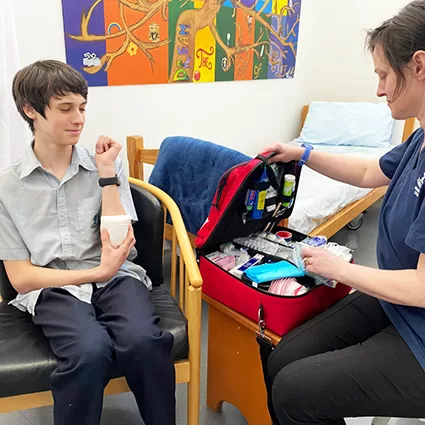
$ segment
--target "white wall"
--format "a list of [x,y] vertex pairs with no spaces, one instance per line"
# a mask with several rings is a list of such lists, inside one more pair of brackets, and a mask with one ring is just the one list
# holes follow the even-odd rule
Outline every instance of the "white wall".
[[[312,100],[375,100],[375,87],[376,79],[370,59],[363,49],[364,29],[376,25],[394,13],[408,2],[404,0],[303,0],[296,77],[292,80],[283,80],[173,85],[152,85],[117,87],[91,87],[89,95],[88,119],[81,143],[87,147],[92,147],[100,134],[108,134],[125,144],[125,135],[138,134],[145,136],[145,144],[149,147],[157,147],[164,137],[171,135],[187,135],[206,139],[253,155],[262,147],[274,140],[289,140],[297,136],[300,124],[300,114],[302,105]],[[14,3],[21,65],[26,65],[36,60],[50,58],[65,60],[65,52],[61,5],[60,0],[22,0]]]
[[340,101],[377,101],[376,92],[378,79],[374,73],[373,63],[371,57],[364,48],[364,43],[367,29],[372,29],[395,14],[411,1],[403,0],[304,0],[301,19],[302,27],[301,31],[302,43],[300,47],[301,52],[299,65],[309,70],[308,76],[303,73],[307,83],[306,92],[308,101],[317,100]]

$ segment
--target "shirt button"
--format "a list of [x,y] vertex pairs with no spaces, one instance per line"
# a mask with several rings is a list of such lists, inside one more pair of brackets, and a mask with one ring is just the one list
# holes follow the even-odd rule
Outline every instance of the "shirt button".
[[63,212],[60,214],[62,217],[67,217],[67,213]]

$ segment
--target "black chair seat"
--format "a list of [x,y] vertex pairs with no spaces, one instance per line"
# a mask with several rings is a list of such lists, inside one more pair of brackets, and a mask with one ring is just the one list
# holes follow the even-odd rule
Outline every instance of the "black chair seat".
[[[34,325],[29,314],[21,312],[14,307],[8,306],[6,302],[0,302],[0,397],[6,397],[50,390],[49,380],[50,375],[57,361],[50,349],[48,342],[41,330]],[[159,327],[172,333],[174,337],[172,356],[174,361],[187,358],[188,354],[187,321],[176,302],[169,293],[160,287],[155,287],[152,291],[152,300],[157,313],[160,317]],[[121,376],[118,370],[114,372],[113,377]]]

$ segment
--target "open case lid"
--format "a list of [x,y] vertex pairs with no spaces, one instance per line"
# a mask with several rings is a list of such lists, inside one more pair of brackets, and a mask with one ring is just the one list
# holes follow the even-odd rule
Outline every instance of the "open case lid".
[[[301,170],[296,161],[292,161],[288,163],[276,163],[278,167],[277,178],[277,186],[278,196],[276,201],[277,205],[282,199],[282,193],[285,175],[290,174],[295,175],[295,189],[292,196],[292,204],[280,214],[275,217],[272,216],[274,211],[267,213],[264,211],[262,219],[254,219],[251,217],[246,217],[246,210],[245,201],[248,190],[253,188],[262,175],[265,166],[268,171],[268,177],[270,172],[271,167],[268,160],[272,155],[267,158],[260,156],[247,163],[244,163],[229,170],[223,175],[226,184],[232,184],[232,175],[238,167],[251,167],[250,171],[246,173],[231,199],[221,214],[219,219],[201,245],[198,245],[198,252],[202,254],[216,250],[220,244],[230,241],[237,237],[242,237],[263,230],[269,222],[278,222],[290,216],[294,207],[298,189]],[[220,207],[216,201],[217,195],[223,189],[222,178],[219,183],[214,203],[211,208],[209,216],[210,218],[214,208],[219,209]]]

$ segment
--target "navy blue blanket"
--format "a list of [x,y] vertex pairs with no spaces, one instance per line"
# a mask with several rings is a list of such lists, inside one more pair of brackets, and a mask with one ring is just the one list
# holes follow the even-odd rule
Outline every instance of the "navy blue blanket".
[[232,166],[251,159],[251,158],[239,152],[207,141],[186,137],[168,137],[162,142],[157,160],[149,180],[150,183],[158,187],[171,196],[181,211],[186,228],[190,232],[196,234],[208,216],[211,205],[220,177]]

